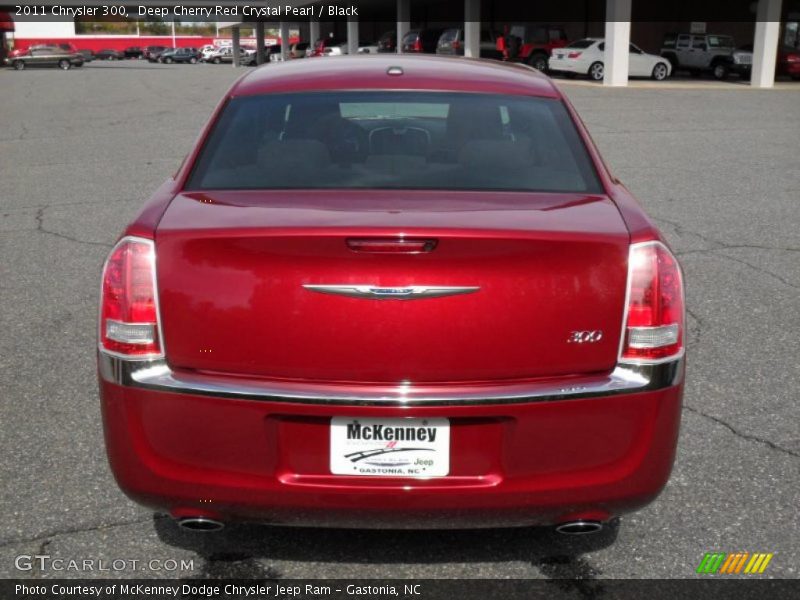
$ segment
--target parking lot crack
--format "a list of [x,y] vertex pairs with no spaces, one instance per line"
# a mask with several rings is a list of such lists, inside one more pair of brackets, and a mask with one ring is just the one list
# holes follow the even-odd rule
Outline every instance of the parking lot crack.
[[775,451],[792,456],[796,458],[800,458],[800,453],[791,450],[783,447],[768,439],[739,431],[729,423],[719,418],[704,412],[690,405],[684,403],[683,408],[692,413],[712,421],[725,428],[741,439],[764,445]]
[[[682,237],[689,235],[696,237],[705,242],[713,245],[717,248],[724,247],[724,243],[720,242],[705,235],[688,229],[685,226],[678,222],[669,220],[661,217],[655,217],[655,220],[665,223],[673,228],[676,234]],[[712,250],[716,248],[706,248],[700,250],[707,251]]]
[[156,520],[169,518],[165,516],[156,516],[148,515],[147,517],[133,520],[110,523],[103,523],[87,527],[79,527],[67,529],[55,530],[41,534],[31,538],[18,538],[7,540],[0,542],[0,548],[21,544],[41,542],[40,549],[44,548],[52,542],[54,538],[70,535],[100,531],[150,522]]
[[731,244],[714,239],[695,231],[687,229],[683,224],[656,216],[656,220],[671,226],[679,236],[690,235],[696,237],[714,246],[711,248],[700,248],[676,252],[676,255],[699,254],[717,251],[724,249],[750,249],[793,252],[800,252],[800,248],[788,246],[772,246],[757,244]]
[[691,345],[699,345],[702,337],[703,329],[705,325],[704,321],[698,316],[689,308],[687,306],[686,312],[693,320],[695,322],[695,326],[689,329],[693,333],[693,337]]
[[[691,254],[696,255],[711,255],[720,257],[745,266],[769,277],[788,287],[800,290],[800,286],[795,284],[774,272],[737,257],[732,256],[721,251],[737,248],[734,246],[722,246],[717,248],[701,249],[693,250],[682,252],[676,252],[676,256],[680,257]],[[784,249],[774,248],[768,248],[771,250],[781,250],[794,251],[790,248]]]
[[753,264],[745,260],[722,253],[716,253],[716,255],[724,257],[729,260],[749,267],[756,271],[764,274],[789,287],[796,289],[800,289],[800,287],[777,274],[773,272]]
[[[37,550],[37,556],[46,556],[47,548],[51,543],[53,539],[48,538],[42,541]],[[33,578],[38,578],[42,572],[41,567],[41,562],[37,561],[34,561],[35,567],[33,575]]]
[[86,245],[99,246],[111,248],[113,244],[80,239],[47,229],[44,225],[45,212],[50,206],[45,206],[38,209],[35,215],[36,226],[36,231],[43,234],[49,235],[73,242]]

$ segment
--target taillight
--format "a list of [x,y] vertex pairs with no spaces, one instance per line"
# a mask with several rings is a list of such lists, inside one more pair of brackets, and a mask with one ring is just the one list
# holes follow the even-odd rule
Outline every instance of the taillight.
[[786,61],[789,62],[800,62],[800,55],[792,54],[790,54],[786,56]]
[[568,58],[573,59],[579,58],[581,56],[582,52],[569,52],[567,56]]
[[421,39],[417,38],[413,44],[413,48],[414,52],[421,52],[423,51]]
[[125,237],[114,247],[103,269],[100,313],[99,336],[101,348],[112,353],[142,358],[159,357],[163,355],[158,316],[154,243],[150,240],[134,237]]
[[452,43],[452,48],[456,50],[458,50],[460,47],[460,41],[458,40],[453,40]]
[[629,249],[627,304],[620,360],[658,361],[682,355],[684,346],[684,294],[681,270],[676,259],[663,243],[654,241],[634,244]]

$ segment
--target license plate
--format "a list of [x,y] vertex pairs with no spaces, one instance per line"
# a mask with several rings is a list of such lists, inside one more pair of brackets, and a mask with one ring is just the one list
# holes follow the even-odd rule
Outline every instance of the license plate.
[[346,475],[424,478],[446,476],[449,472],[450,444],[450,424],[447,418],[407,418],[385,419],[346,417],[335,417],[331,419],[330,440],[330,469],[333,474]]

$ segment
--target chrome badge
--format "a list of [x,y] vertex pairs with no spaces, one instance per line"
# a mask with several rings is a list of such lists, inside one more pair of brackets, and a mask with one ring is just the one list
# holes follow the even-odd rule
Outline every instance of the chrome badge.
[[571,331],[566,343],[575,343],[579,344],[592,343],[596,343],[603,339],[603,330],[584,330],[582,331]]
[[409,300],[442,297],[476,292],[481,288],[477,286],[419,286],[385,287],[363,284],[322,285],[304,284],[304,288],[315,292],[359,298],[397,300]]

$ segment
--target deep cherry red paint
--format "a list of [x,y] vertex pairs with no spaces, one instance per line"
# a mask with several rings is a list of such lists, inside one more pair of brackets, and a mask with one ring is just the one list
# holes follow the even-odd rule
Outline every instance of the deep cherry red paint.
[[[516,379],[607,371],[616,363],[624,304],[628,234],[616,208],[607,198],[578,195],[412,191],[335,191],[321,192],[279,191],[182,194],[175,198],[160,222],[157,237],[158,276],[165,341],[170,363],[176,367],[276,378],[328,381],[414,382]],[[480,286],[480,292],[428,301],[378,302],[308,292],[303,284],[335,284]],[[345,244],[348,237],[402,235],[439,240],[433,252],[411,255],[353,253]],[[572,330],[603,330],[603,339],[597,344],[567,344]]]
[[[576,386],[615,368],[622,327],[629,244],[663,238],[633,197],[609,172],[574,109],[548,78],[523,67],[483,61],[380,55],[271,65],[244,75],[224,98],[173,180],[163,184],[125,233],[155,240],[165,353],[170,367],[190,378],[233,381],[243,377],[286,388],[371,390],[378,393],[405,379],[417,385],[417,392],[533,389],[547,381]],[[669,478],[678,434],[683,383],[652,392],[560,401],[468,406],[345,406],[228,399],[125,387],[100,379],[108,455],[118,483],[134,500],[175,515],[258,520],[278,523],[359,526],[434,527],[552,524],[578,518],[602,520],[642,507],[656,496]],[[225,102],[232,96],[337,89],[389,89],[479,92],[547,97],[563,102],[574,119],[606,193],[597,195],[426,191],[312,190],[196,193],[183,188],[197,154]],[[451,473],[429,480],[331,476],[327,460],[331,417],[448,417],[451,421]],[[302,288],[303,283],[482,286],[479,293],[420,301],[372,301],[319,294]],[[348,240],[437,240],[431,251],[416,253],[356,252]],[[571,330],[602,329],[605,337],[597,344],[567,344]],[[402,77],[387,76],[389,66],[402,66]]]
[[[679,428],[682,385],[659,392],[570,401],[485,406],[398,408],[321,406],[250,401],[238,401],[136,390],[101,382],[108,454],[117,482],[128,495],[147,506],[185,516],[201,514],[222,519],[250,519],[283,524],[364,527],[480,527],[553,524],[576,518],[604,520],[644,506],[656,497],[668,479],[674,457]],[[451,418],[451,476],[427,480],[331,476],[327,468],[329,419],[335,415],[370,417],[388,416],[445,417]]]

